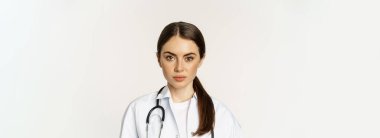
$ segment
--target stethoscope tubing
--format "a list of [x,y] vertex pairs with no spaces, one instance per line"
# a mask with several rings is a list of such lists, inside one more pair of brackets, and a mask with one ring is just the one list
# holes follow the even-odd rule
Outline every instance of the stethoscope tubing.
[[[156,109],[160,109],[162,113],[161,124],[160,132],[159,133],[159,138],[161,135],[161,131],[163,127],[163,123],[165,119],[165,109],[160,105],[159,104],[160,100],[158,99],[156,99],[156,106],[153,107],[148,113],[146,120],[146,134],[147,132],[146,136],[148,137],[148,131],[149,119],[152,112]],[[159,95],[165,86],[163,87],[158,91],[157,96]],[[214,138],[214,132],[215,131],[211,130],[211,137]]]

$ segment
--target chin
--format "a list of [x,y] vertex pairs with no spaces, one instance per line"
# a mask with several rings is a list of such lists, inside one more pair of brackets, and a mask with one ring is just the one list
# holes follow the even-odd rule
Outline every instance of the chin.
[[189,82],[179,82],[175,81],[173,82],[169,82],[169,84],[173,87],[177,89],[180,89],[185,87],[189,85]]

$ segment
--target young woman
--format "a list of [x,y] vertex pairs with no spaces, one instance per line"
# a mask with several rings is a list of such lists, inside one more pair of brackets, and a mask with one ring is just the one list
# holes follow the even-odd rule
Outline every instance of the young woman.
[[175,22],[166,26],[161,33],[157,45],[157,59],[159,64],[162,69],[164,76],[168,84],[157,91],[138,98],[131,103],[127,108],[122,126],[121,138],[155,138],[159,137],[164,138],[187,138],[196,137],[209,138],[213,137],[220,138],[237,138],[242,137],[242,132],[239,124],[230,111],[221,103],[215,99],[211,98],[203,87],[196,75],[197,71],[205,57],[205,44],[204,39],[199,29],[192,24],[184,22]]

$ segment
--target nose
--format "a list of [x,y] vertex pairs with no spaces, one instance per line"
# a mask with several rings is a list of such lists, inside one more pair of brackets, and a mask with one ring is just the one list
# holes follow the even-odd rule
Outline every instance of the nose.
[[176,65],[174,71],[177,72],[182,72],[184,70],[181,60],[177,60]]

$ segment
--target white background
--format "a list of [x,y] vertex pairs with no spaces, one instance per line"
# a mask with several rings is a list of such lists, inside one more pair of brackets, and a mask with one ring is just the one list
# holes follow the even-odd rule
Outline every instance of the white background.
[[210,94],[225,103],[239,121],[247,138],[380,138],[380,41],[380,17],[379,2],[375,0],[276,0],[218,1],[138,1],[116,0],[1,0],[0,8],[0,138],[115,138],[119,136],[123,113],[129,102],[139,96],[157,90],[166,83],[155,57],[156,45],[159,34],[166,24],[176,21],[186,21],[197,25],[203,32],[206,42],[206,58],[199,72],[198,76]]

